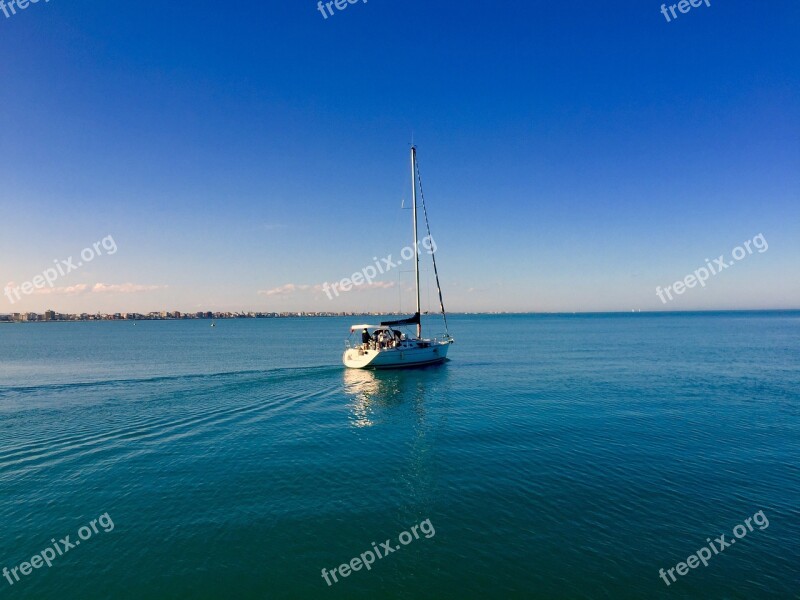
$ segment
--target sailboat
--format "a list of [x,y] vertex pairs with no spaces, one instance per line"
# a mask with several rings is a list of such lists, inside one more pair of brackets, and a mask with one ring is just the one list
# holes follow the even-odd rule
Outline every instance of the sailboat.
[[[381,369],[417,367],[439,363],[446,360],[448,349],[454,341],[447,330],[447,322],[436,264],[435,255],[431,253],[441,311],[444,320],[445,332],[442,336],[428,339],[422,337],[420,291],[419,253],[414,251],[416,311],[414,315],[404,319],[380,322],[380,325],[357,324],[350,327],[351,339],[347,342],[342,361],[346,367],[357,369]],[[418,249],[417,181],[420,176],[416,156],[416,147],[412,145],[411,154],[413,235],[414,248]],[[430,237],[430,231],[425,204],[420,185],[420,192],[427,230]],[[394,327],[415,327],[414,333],[406,333]],[[355,342],[352,338],[360,333],[360,343]]]

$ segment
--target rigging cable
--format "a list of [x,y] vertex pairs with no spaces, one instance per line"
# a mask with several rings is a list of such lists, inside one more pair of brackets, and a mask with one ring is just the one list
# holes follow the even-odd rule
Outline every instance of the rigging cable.
[[[443,302],[443,298],[438,273],[435,256],[435,252],[431,252],[432,261],[434,270],[439,301],[445,327],[445,334],[449,337],[449,333],[446,314]],[[417,177],[419,184],[420,195],[422,202],[423,211],[425,219],[429,242],[433,240],[430,229],[424,196],[419,166],[417,160],[415,163]]]

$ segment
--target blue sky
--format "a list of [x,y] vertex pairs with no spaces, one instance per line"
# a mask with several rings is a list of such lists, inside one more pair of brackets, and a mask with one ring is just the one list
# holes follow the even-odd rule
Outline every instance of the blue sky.
[[[673,310],[800,307],[800,4],[793,0],[762,3],[711,0],[667,23],[657,2],[562,3],[530,1],[492,4],[382,0],[354,4],[324,19],[311,0],[276,2],[111,3],[51,0],[0,18],[0,283],[19,285],[111,234],[118,248],[14,303],[0,296],[0,311],[299,310],[391,310],[411,308],[410,274],[396,269],[371,286],[330,300],[314,286],[345,277],[410,243],[410,214],[399,206],[409,198],[408,149],[414,133],[447,305],[453,311],[495,310],[536,311]],[[752,255],[664,305],[654,293],[761,233],[770,250]]]

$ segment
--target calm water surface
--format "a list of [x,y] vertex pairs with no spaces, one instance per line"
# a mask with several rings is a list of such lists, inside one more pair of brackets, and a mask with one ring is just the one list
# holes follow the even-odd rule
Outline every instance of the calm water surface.
[[[455,316],[450,323],[456,341],[447,364],[422,370],[372,373],[343,370],[339,363],[349,319],[305,319],[209,321],[67,323],[0,325],[0,566],[11,569],[78,529],[106,512],[114,524],[12,585],[0,577],[1,597],[25,599],[496,598],[800,598],[800,312],[678,315]],[[762,509],[769,522],[668,587],[658,576],[685,558]],[[329,587],[321,575],[391,538],[429,518],[435,530]]]

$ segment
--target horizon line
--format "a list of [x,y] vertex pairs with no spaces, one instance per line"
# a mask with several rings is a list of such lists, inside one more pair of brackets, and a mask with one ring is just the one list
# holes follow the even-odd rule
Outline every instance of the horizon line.
[[[264,318],[274,318],[274,316],[309,317],[383,316],[410,314],[398,311],[331,311],[297,310],[270,311],[254,310],[194,311],[155,311],[141,312],[135,311],[97,312],[60,312],[50,309],[42,312],[26,311],[7,313],[0,313],[0,317],[7,317],[33,315],[42,316],[49,312],[53,312],[55,316],[79,317],[84,314],[90,317],[120,315],[119,320],[135,320],[126,317],[128,315],[146,317],[141,320],[183,320],[225,318],[213,315],[228,315],[255,318],[257,314]],[[447,312],[448,315],[599,315],[660,314],[719,313],[772,312],[800,312],[800,307],[794,308],[759,308],[660,310],[596,310],[574,311],[515,311],[501,310],[455,311]],[[436,317],[442,313],[423,313],[422,316]],[[160,318],[146,319],[157,314]],[[203,317],[198,317],[197,313],[204,313]],[[209,312],[213,316],[204,316]]]

